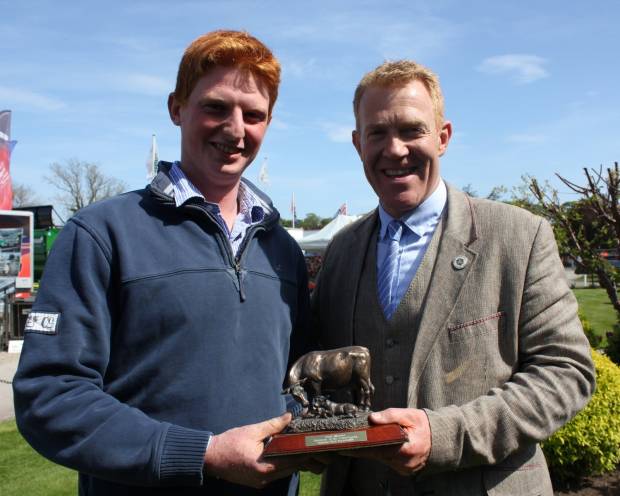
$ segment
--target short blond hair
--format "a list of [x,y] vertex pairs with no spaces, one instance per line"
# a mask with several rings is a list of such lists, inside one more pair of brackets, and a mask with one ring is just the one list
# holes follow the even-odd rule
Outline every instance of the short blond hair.
[[367,88],[372,86],[385,87],[396,87],[403,86],[409,83],[417,80],[423,83],[430,95],[434,108],[437,126],[442,127],[444,120],[444,100],[440,85],[438,76],[428,68],[411,60],[398,60],[396,61],[387,61],[366,74],[361,80],[356,89],[354,95],[353,106],[356,123],[356,128],[359,128],[359,109],[361,100]]

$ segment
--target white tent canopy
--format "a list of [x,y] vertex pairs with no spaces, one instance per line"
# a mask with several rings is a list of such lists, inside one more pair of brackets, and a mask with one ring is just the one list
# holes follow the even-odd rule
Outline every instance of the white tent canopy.
[[356,220],[362,216],[350,215],[344,215],[340,214],[334,218],[331,222],[318,231],[302,238],[302,239],[297,240],[301,248],[306,251],[323,252],[334,235],[343,228]]

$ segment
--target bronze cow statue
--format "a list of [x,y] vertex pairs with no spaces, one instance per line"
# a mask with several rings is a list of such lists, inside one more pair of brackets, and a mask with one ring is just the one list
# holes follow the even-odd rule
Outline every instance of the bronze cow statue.
[[370,409],[371,399],[375,389],[370,380],[370,355],[367,348],[359,346],[350,346],[336,349],[310,352],[299,358],[292,366],[288,375],[288,387],[282,392],[291,394],[305,407],[309,406],[309,399],[321,395],[323,391],[334,391],[345,388],[351,389],[358,407],[362,410],[368,411]]

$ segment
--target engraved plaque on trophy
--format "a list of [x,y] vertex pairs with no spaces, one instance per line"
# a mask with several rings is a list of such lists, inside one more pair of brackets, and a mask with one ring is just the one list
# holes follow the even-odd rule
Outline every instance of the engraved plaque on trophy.
[[[337,451],[404,443],[408,436],[398,424],[370,425],[368,419],[374,387],[370,379],[370,355],[367,348],[358,345],[330,350],[310,352],[298,359],[290,369],[288,377],[288,386],[282,393],[291,395],[305,408],[302,416],[294,419],[282,433],[273,436],[267,443],[263,454],[267,457],[316,452]],[[335,397],[343,393],[352,398],[352,402],[338,402]]]

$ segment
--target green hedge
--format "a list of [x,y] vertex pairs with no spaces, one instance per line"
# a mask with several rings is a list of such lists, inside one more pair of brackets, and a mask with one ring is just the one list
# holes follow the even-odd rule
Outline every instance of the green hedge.
[[620,462],[620,367],[612,362],[609,358],[594,350],[592,354],[596,370],[597,388],[589,404],[571,421],[542,444],[552,474],[557,480],[566,481],[584,476],[600,474],[614,470]]
[[597,349],[601,346],[602,342],[602,337],[593,330],[592,326],[589,321],[581,310],[579,310],[578,315],[582,325],[585,334],[592,348]]

